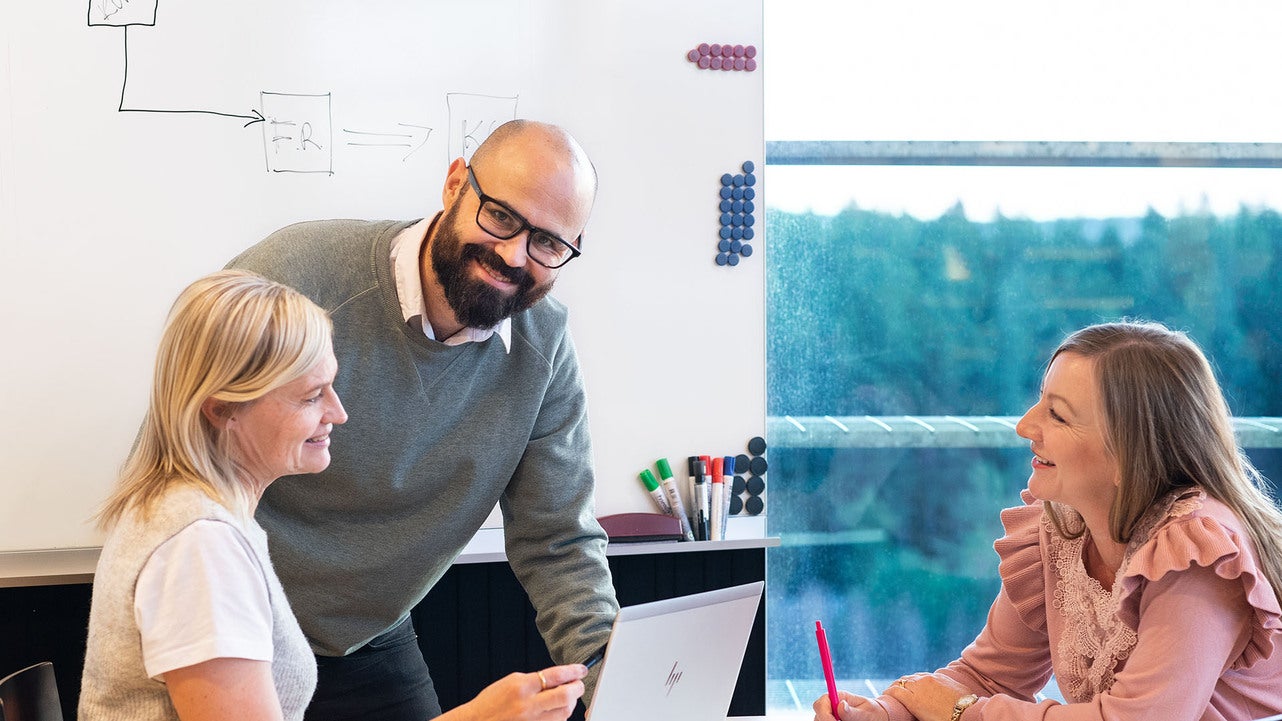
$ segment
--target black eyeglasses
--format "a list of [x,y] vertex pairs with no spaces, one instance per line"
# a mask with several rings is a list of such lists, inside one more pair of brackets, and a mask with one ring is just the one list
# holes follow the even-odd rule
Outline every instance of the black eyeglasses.
[[518,213],[503,203],[485,194],[476,179],[472,167],[468,165],[468,181],[480,201],[476,217],[478,227],[498,239],[507,240],[527,230],[527,255],[537,263],[550,269],[559,268],[582,253],[576,245],[581,244],[582,234],[571,243],[550,232],[531,225]]

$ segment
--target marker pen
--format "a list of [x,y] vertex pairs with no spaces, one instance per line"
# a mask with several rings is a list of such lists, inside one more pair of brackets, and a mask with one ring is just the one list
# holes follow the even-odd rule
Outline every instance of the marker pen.
[[709,495],[706,486],[710,485],[705,481],[705,466],[703,460],[695,460],[695,480],[697,512],[697,523],[695,527],[695,534],[696,540],[709,540],[708,516],[709,512]]
[[701,475],[697,470],[697,466],[699,459],[696,455],[688,457],[688,489],[690,494],[691,506],[689,513],[690,522],[696,540],[704,540],[699,536],[698,516],[699,500],[698,500],[701,490],[698,485],[698,480]]
[[660,490],[659,485],[650,469],[643,469],[638,476],[659,508],[666,515],[672,516],[672,509],[664,493]]
[[710,498],[710,511],[711,515],[710,532],[710,540],[721,540],[724,536],[723,499],[725,495],[722,473],[723,457],[714,457],[712,461],[712,478]]
[[602,646],[599,650],[594,653],[590,658],[583,662],[583,665],[590,669],[602,661],[607,650],[607,646]]
[[708,527],[704,535],[704,540],[714,540],[710,532],[710,528],[712,509],[711,501],[712,483],[712,464],[711,457],[707,455],[699,456],[701,465],[700,469],[703,482],[703,491],[705,507],[705,518]]
[[838,717],[837,712],[840,702],[840,697],[836,685],[831,657],[825,631],[822,626],[821,622],[816,620],[816,634],[820,658],[825,678],[830,704],[834,718]]
[[721,510],[721,515],[722,519],[720,540],[724,540],[727,531],[730,514],[731,501],[733,494],[733,485],[735,469],[735,456],[724,456],[722,469],[723,477],[723,504]]
[[674,478],[667,458],[660,458],[655,462],[661,479],[660,484],[666,495],[671,512],[669,513],[680,521],[682,530],[685,540],[690,541],[694,540],[693,532],[688,519],[680,491]]

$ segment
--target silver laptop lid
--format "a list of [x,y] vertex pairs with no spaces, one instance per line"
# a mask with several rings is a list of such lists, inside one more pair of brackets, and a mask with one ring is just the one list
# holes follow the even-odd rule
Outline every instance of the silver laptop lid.
[[622,608],[616,619],[606,651],[595,694],[586,717],[592,721],[707,721],[726,717],[765,582],[754,583]]

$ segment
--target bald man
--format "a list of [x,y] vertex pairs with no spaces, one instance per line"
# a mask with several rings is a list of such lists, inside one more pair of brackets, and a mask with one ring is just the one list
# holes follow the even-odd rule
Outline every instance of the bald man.
[[499,126],[466,162],[461,157],[450,164],[442,194],[443,210],[429,221],[311,221],[279,230],[229,263],[296,287],[332,314],[339,371],[334,385],[349,411],[349,423],[333,432],[332,464],[323,474],[281,478],[264,495],[256,515],[269,536],[272,561],[318,660],[319,684],[306,719],[428,719],[442,712],[408,617],[498,503],[502,510],[507,559],[538,612],[538,625],[556,663],[581,662],[604,644],[618,609],[605,556],[606,538],[593,515],[593,476],[583,385],[564,306],[547,295],[561,270],[578,255],[596,191],[596,171],[578,142],[557,126],[518,120]]

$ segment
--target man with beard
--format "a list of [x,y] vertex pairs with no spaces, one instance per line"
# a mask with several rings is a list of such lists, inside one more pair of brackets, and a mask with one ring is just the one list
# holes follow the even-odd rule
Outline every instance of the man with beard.
[[596,190],[596,173],[581,146],[561,128],[531,121],[512,121],[497,128],[467,163],[460,157],[450,165],[443,191],[443,211],[429,221],[310,221],[279,230],[229,263],[296,287],[332,314],[339,372],[333,385],[347,407],[350,421],[333,437],[332,464],[323,474],[281,478],[263,496],[255,515],[269,536],[272,561],[318,660],[319,683],[306,719],[427,719],[441,711],[408,614],[445,571],[498,502],[502,510],[507,559],[538,612],[537,625],[557,663],[582,662],[605,642],[618,609],[605,556],[606,538],[593,515],[593,478],[583,385],[562,304],[546,296],[562,267],[578,255]]

